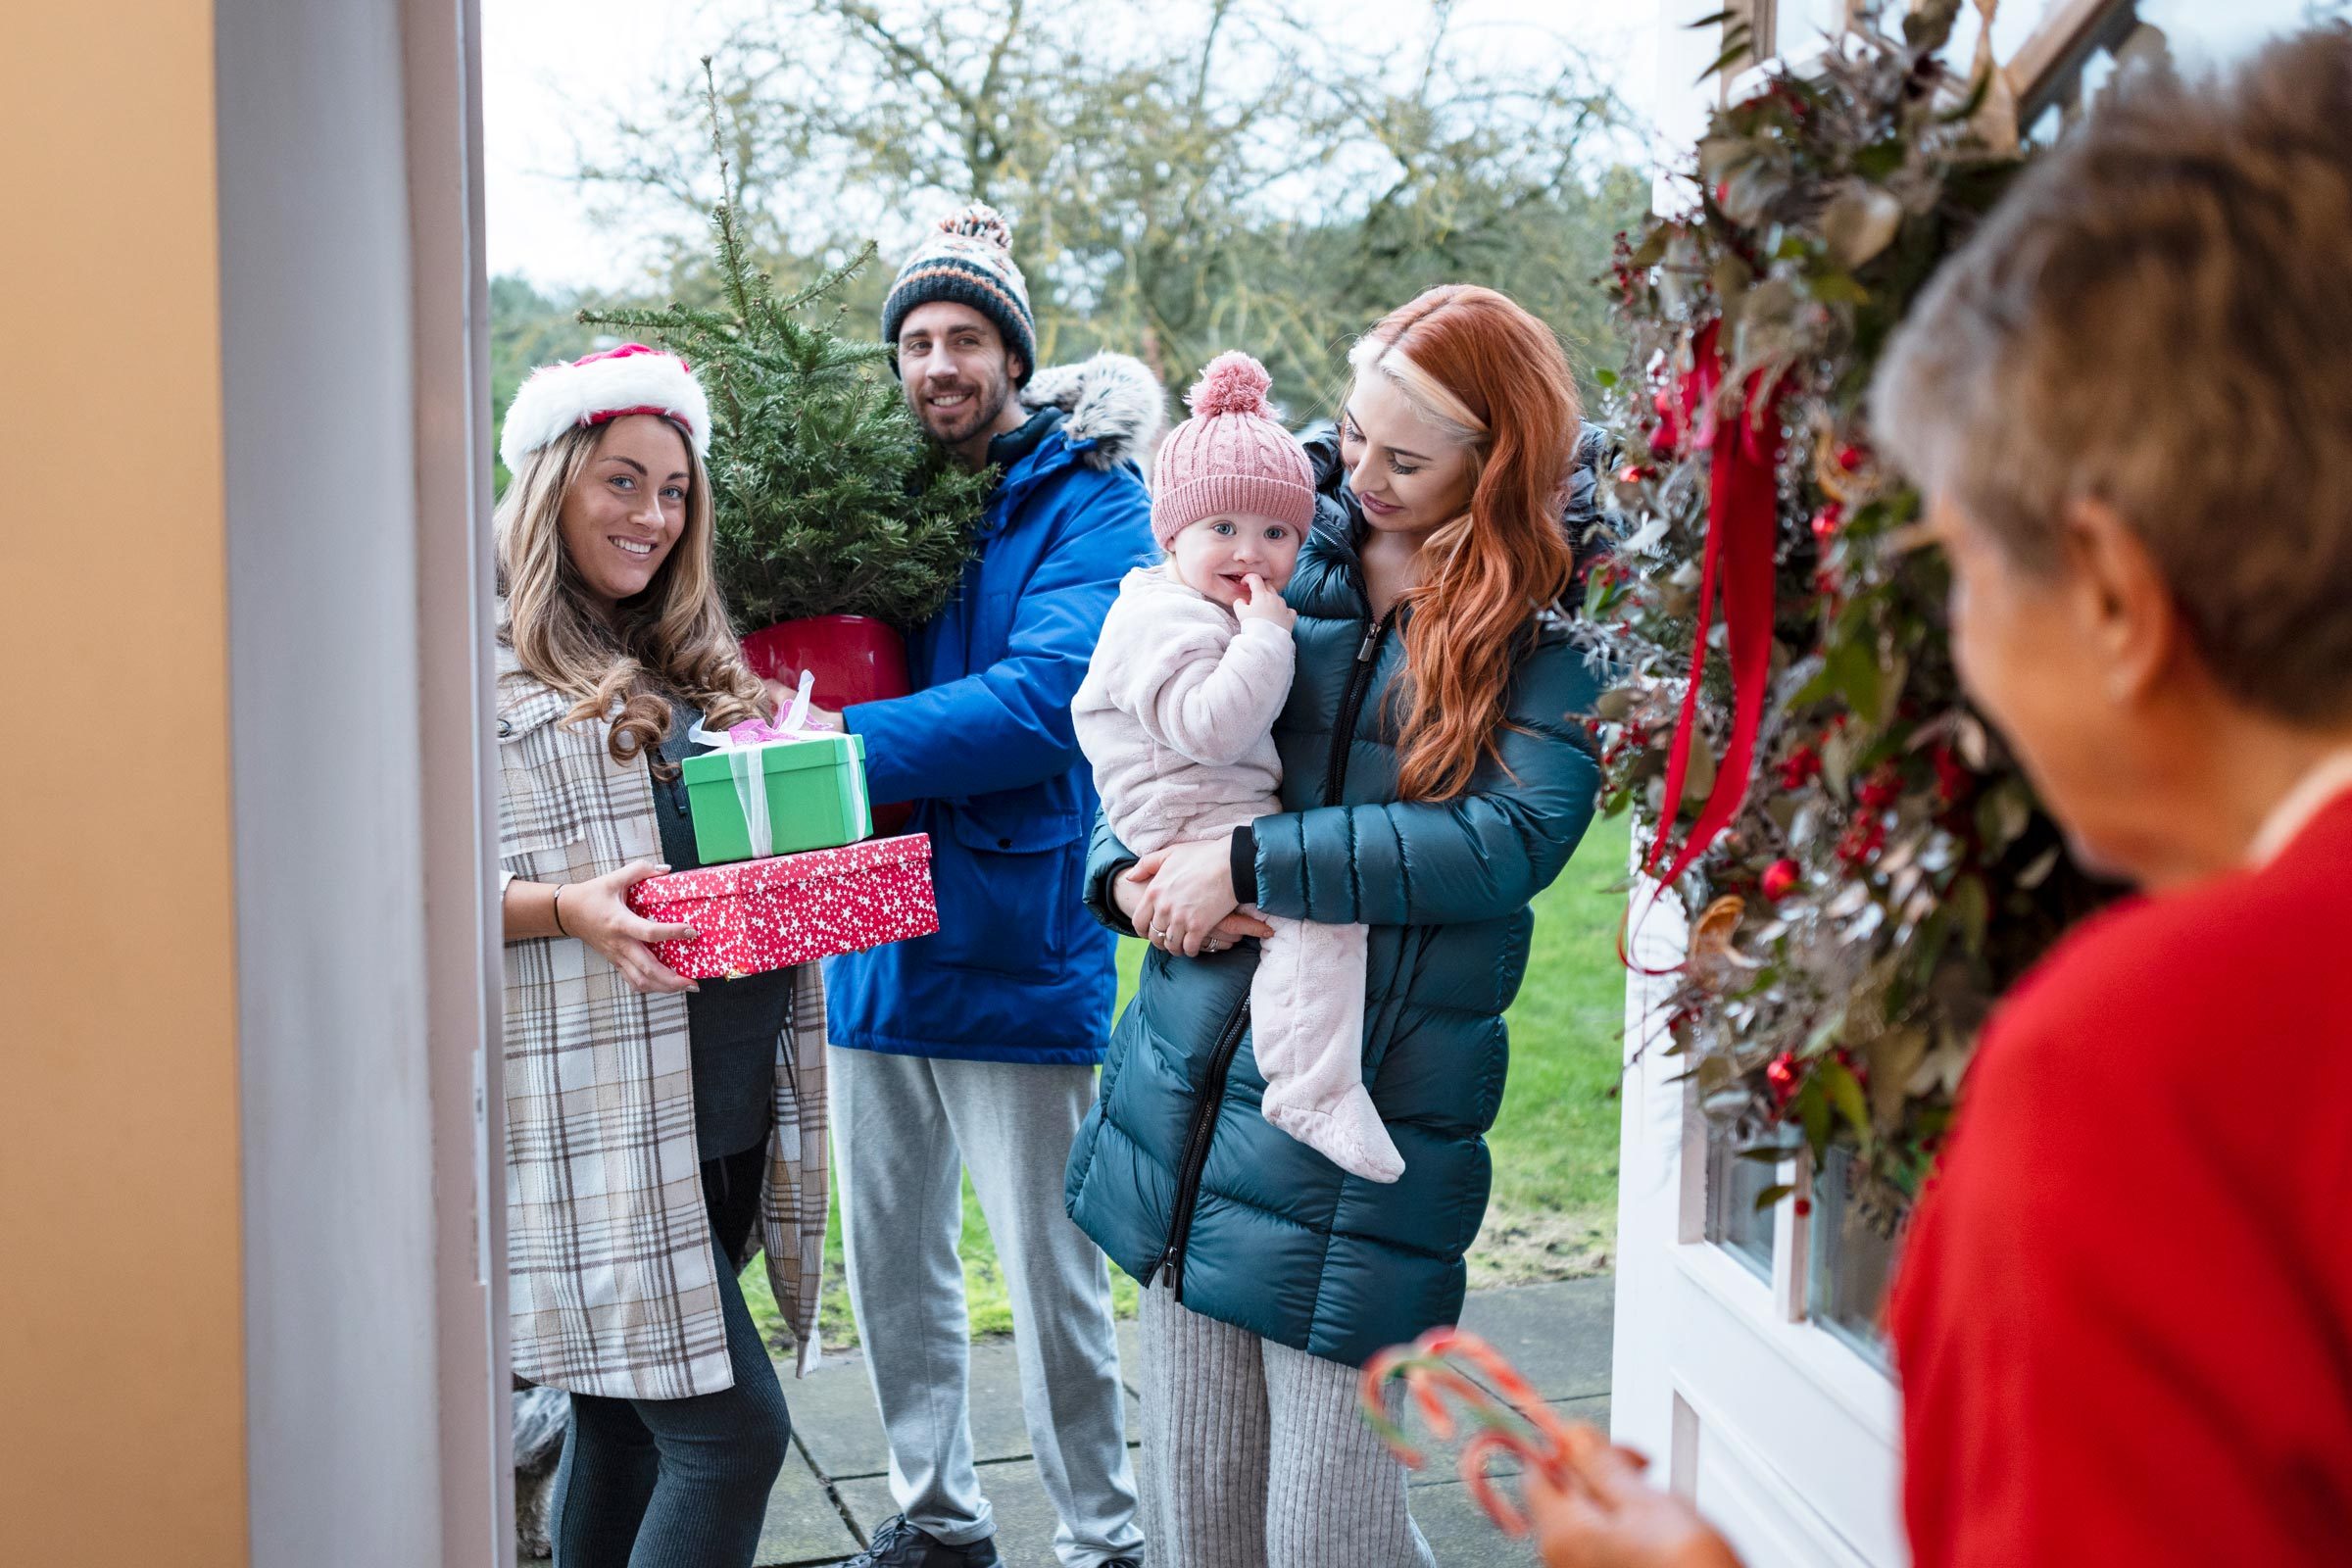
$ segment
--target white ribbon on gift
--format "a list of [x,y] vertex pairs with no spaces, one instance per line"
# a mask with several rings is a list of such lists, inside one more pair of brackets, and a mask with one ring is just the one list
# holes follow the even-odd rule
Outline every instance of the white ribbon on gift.
[[[774,838],[760,751],[770,743],[833,739],[841,732],[809,725],[808,714],[812,703],[813,673],[803,670],[794,700],[773,724],[758,720],[745,721],[723,732],[713,732],[698,724],[688,731],[688,740],[725,753],[731,777],[745,819],[753,859],[765,858],[772,855]],[[866,817],[865,780],[853,756],[850,771],[853,814],[859,821]]]

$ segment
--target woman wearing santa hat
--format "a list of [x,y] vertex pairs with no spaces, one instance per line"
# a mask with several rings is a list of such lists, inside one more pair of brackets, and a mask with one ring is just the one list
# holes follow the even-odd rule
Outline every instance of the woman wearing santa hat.
[[759,1233],[776,1298],[811,1363],[826,1202],[823,991],[814,966],[697,986],[662,965],[648,945],[694,933],[645,920],[626,907],[626,890],[649,875],[697,864],[677,765],[697,722],[720,728],[763,713],[762,685],[742,661],[713,578],[708,399],[680,358],[631,345],[534,372],[509,409],[501,452],[514,476],[495,516],[501,589],[497,694],[506,973],[505,1052],[511,1341],[517,1375],[572,1394],[573,1421],[551,1505],[556,1561],[567,1568],[635,1562],[749,1566],[791,1431],[783,1394],[736,1281]]

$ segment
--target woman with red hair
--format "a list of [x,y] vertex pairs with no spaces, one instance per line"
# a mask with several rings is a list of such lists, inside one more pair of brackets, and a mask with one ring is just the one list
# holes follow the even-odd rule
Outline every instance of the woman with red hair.
[[[1072,1150],[1067,1190],[1071,1217],[1146,1288],[1142,1320],[1146,1534],[1155,1558],[1199,1568],[1407,1568],[1433,1560],[1407,1509],[1404,1475],[1354,1409],[1355,1368],[1375,1350],[1457,1318],[1492,1174],[1484,1141],[1502,1095],[1506,1055],[1502,1016],[1525,971],[1532,897],[1558,875],[1592,815],[1598,772],[1578,714],[1595,691],[1559,608],[1574,579],[1576,531],[1590,523],[1597,433],[1583,428],[1568,364],[1548,329],[1500,293],[1453,285],[1432,290],[1375,325],[1349,357],[1354,375],[1337,430],[1306,444],[1318,485],[1318,514],[1285,596],[1296,612],[1297,679],[1275,733],[1285,808],[1212,841],[1174,845],[1140,860],[1100,827],[1089,868],[1089,902],[1114,929],[1154,933],[1138,997],[1115,1028],[1099,1100]],[[1393,1186],[1354,1177],[1265,1122],[1246,1005],[1263,928],[1238,911],[1245,903],[1274,916],[1368,926],[1363,1081],[1405,1168]]]

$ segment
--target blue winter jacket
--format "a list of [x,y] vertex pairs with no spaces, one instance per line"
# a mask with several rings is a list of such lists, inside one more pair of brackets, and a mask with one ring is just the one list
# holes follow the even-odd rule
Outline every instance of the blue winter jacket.
[[1077,367],[1040,371],[1022,397],[1040,412],[991,449],[1005,470],[986,505],[978,548],[953,602],[907,639],[913,695],[848,708],[844,722],[865,739],[870,794],[877,803],[914,802],[910,831],[929,834],[941,930],[934,936],[825,960],[830,1039],[835,1045],[906,1054],[998,1061],[1091,1063],[1101,1061],[1115,991],[1114,940],[1089,916],[1082,901],[1086,841],[1099,803],[1068,711],[1122,575],[1154,557],[1146,488],[1135,463],[1164,416],[1161,389],[1142,364],[1106,354]]
[[[1371,617],[1355,543],[1359,518],[1329,438],[1308,443],[1323,496],[1286,598],[1298,612],[1296,681],[1274,735],[1284,767],[1281,812],[1255,821],[1252,899],[1272,915],[1370,926],[1362,1072],[1406,1170],[1387,1187],[1352,1176],[1264,1121],[1247,1010],[1256,944],[1188,960],[1153,951],[1112,1042],[1097,1103],[1084,1121],[1067,1166],[1066,1202],[1071,1217],[1126,1271],[1151,1285],[1166,1274],[1189,1308],[1348,1365],[1458,1317],[1465,1292],[1464,1256],[1483,1220],[1492,1177],[1485,1139],[1503,1095],[1508,1053],[1503,1018],[1529,961],[1530,900],[1560,873],[1593,812],[1599,771],[1581,719],[1596,693],[1593,675],[1558,618],[1540,615],[1520,632],[1495,760],[1482,762],[1464,795],[1441,802],[1398,801],[1395,690],[1405,665],[1397,625]],[[1088,890],[1099,915],[1124,930],[1107,885],[1135,857],[1098,828]],[[1582,444],[1569,519],[1581,532],[1591,519],[1597,431]]]

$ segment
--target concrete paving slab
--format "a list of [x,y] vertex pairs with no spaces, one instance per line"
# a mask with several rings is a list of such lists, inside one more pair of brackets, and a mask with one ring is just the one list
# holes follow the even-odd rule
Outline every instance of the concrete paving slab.
[[1461,1482],[1416,1489],[1410,1497],[1413,1515],[1441,1568],[1529,1568],[1537,1562],[1531,1544],[1504,1536],[1486,1516]]
[[[794,1423],[819,1472],[831,1480],[887,1475],[888,1450],[862,1352],[828,1356],[819,1370],[807,1379],[793,1380],[788,1365],[779,1363]],[[973,1345],[968,1365],[969,1408],[976,1462],[987,1463],[1029,1457],[1032,1451],[1022,1408],[1015,1347],[1008,1338]],[[1131,1437],[1140,1429],[1140,1406],[1130,1391],[1125,1398],[1127,1431]],[[1134,1378],[1124,1357],[1132,1352],[1132,1339],[1122,1345],[1122,1382],[1132,1391]]]
[[797,1441],[807,1447],[809,1459],[825,1477],[837,1480],[845,1476],[885,1474],[888,1462],[887,1448],[862,1353],[828,1353],[817,1370],[806,1379],[793,1378],[788,1360],[777,1362]]
[[1612,1353],[1614,1283],[1610,1275],[1592,1278],[1480,1292],[1467,1298],[1461,1325],[1481,1336],[1511,1360],[1548,1401],[1583,1397],[1609,1392]]
[[755,1562],[760,1567],[833,1562],[858,1551],[860,1545],[797,1446],[771,1494]]

